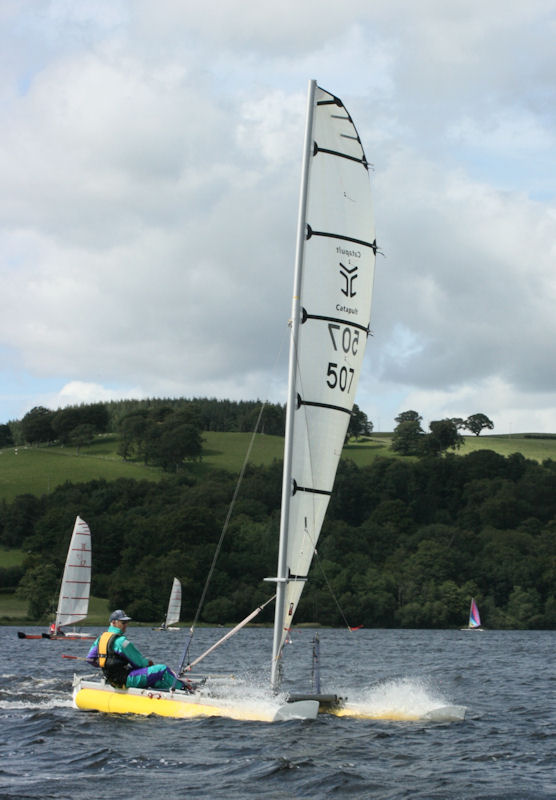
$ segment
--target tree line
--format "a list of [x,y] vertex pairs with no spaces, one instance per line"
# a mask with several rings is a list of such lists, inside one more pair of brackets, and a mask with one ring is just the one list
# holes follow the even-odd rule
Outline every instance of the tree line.
[[[455,627],[466,622],[471,595],[476,598],[487,628],[556,628],[556,462],[548,460],[540,464],[517,453],[507,458],[485,449],[462,456],[449,453],[440,458],[427,455],[418,460],[379,458],[366,468],[342,460],[309,579],[296,614],[296,622],[387,627]],[[25,550],[25,562],[20,571],[0,570],[0,588],[16,590],[30,600],[29,617],[43,616],[55,601],[75,516],[79,514],[91,526],[93,553],[92,594],[107,598],[110,607],[124,607],[136,620],[162,620],[174,575],[183,582],[183,620],[193,619],[236,486],[236,477],[220,470],[195,477],[186,469],[157,483],[124,479],[63,485],[46,496],[23,495],[0,505],[0,545]],[[270,589],[262,579],[276,573],[282,464],[247,468],[200,617],[211,624],[236,622],[268,598]],[[262,618],[271,621],[270,606]]]
[[[159,463],[164,460],[152,455],[158,446],[149,447],[144,438],[158,438],[157,424],[165,423],[166,432],[174,423],[176,427],[184,424],[195,427],[197,431],[252,432],[259,423],[259,432],[271,435],[284,435],[286,412],[286,405],[249,401],[235,401],[212,398],[174,399],[153,398],[141,400],[124,400],[69,406],[54,411],[42,406],[33,407],[22,419],[0,425],[0,447],[28,444],[35,445],[58,443],[80,447],[91,443],[96,435],[107,432],[120,434],[126,443],[121,454],[125,459],[133,453],[147,459],[147,463]],[[449,418],[430,422],[430,433],[425,434],[421,426],[422,416],[414,410],[407,410],[397,416],[392,445],[394,450],[403,455],[432,455],[459,448],[463,441],[460,431],[466,429],[478,436],[484,429],[493,429],[494,424],[484,413],[475,413],[466,418]],[[346,438],[369,436],[373,430],[373,423],[356,403],[352,411]],[[197,445],[193,444],[191,449],[186,447],[185,459],[198,457]],[[176,436],[183,438],[183,431]]]
[[[124,460],[141,459],[145,464],[162,467],[166,471],[175,471],[188,461],[201,459],[202,453],[202,431],[243,432],[257,431],[270,435],[284,435],[286,411],[285,405],[257,402],[200,399],[162,400],[122,401],[71,406],[52,411],[42,406],[34,407],[19,421],[0,426],[0,447],[19,444],[42,445],[58,443],[78,448],[90,444],[98,434],[115,431],[120,437],[118,452]],[[349,424],[346,438],[370,435],[374,427],[363,411],[354,405]]]
[[430,432],[426,434],[421,427],[422,417],[417,411],[410,410],[400,413],[395,419],[397,425],[394,430],[392,441],[392,449],[402,455],[407,456],[416,456],[439,455],[450,449],[457,450],[465,442],[460,432],[466,429],[478,437],[484,429],[494,429],[494,424],[484,413],[477,413],[470,415],[467,419],[459,418],[447,418],[430,422],[429,427]]

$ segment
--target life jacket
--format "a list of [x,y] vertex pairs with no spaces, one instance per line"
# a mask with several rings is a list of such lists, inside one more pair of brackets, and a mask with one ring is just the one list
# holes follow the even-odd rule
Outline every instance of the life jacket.
[[125,688],[127,677],[132,668],[128,661],[120,654],[114,651],[114,644],[116,639],[122,635],[118,633],[112,633],[108,631],[102,634],[99,640],[98,649],[98,659],[99,665],[107,682],[116,688]]

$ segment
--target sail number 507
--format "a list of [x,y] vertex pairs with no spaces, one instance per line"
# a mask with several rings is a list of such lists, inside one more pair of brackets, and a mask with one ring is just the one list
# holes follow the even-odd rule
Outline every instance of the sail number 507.
[[358,350],[360,331],[349,327],[342,328],[339,324],[329,323],[328,328],[334,350],[337,351],[340,347],[344,353],[351,353],[356,356]]
[[332,389],[337,387],[342,391],[350,392],[354,374],[354,369],[343,366],[339,369],[337,363],[329,362],[328,364],[327,379],[327,385]]

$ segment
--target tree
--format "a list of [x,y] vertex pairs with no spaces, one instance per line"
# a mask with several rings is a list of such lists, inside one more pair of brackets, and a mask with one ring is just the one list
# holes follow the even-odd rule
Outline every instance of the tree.
[[400,413],[394,420],[399,424],[406,422],[417,422],[419,426],[422,421],[422,416],[417,412],[413,410],[408,410]]
[[458,431],[466,428],[466,420],[460,417],[452,417],[454,418],[450,418],[450,420],[456,427]]
[[535,588],[523,589],[520,585],[516,585],[510,595],[507,606],[507,613],[512,628],[523,629],[527,628],[535,616],[539,614],[540,608],[540,601],[539,594]]
[[494,429],[494,424],[484,413],[477,413],[468,417],[465,423],[465,427],[478,437],[483,429]]
[[458,449],[463,443],[463,437],[458,433],[458,429],[455,423],[449,419],[445,419],[437,421],[432,421],[429,425],[431,433],[426,438],[425,451],[434,455],[438,455],[448,449]]
[[39,406],[32,409],[22,418],[22,430],[25,441],[34,444],[53,441],[55,436],[52,426],[52,420],[55,413],[46,408]]
[[51,563],[38,565],[27,571],[20,582],[16,593],[16,597],[28,600],[28,617],[34,620],[41,620],[50,610],[52,601],[59,583],[59,570]]
[[10,426],[7,424],[2,424],[0,427],[0,447],[10,446],[14,444],[14,442]]
[[69,440],[76,448],[78,456],[80,447],[88,445],[94,440],[95,434],[95,427],[91,424],[80,424],[71,430]]
[[109,414],[106,405],[103,403],[97,403],[83,406],[81,423],[93,425],[97,433],[101,433],[106,432],[109,424]]
[[[259,424],[259,432],[263,434],[283,436],[285,431],[285,407],[278,404],[270,404],[265,404]],[[261,402],[255,406],[238,419],[238,427],[240,431],[246,432],[250,432],[254,431],[261,412]]]
[[399,452],[402,455],[417,455],[420,451],[423,431],[418,420],[408,420],[399,423],[394,430],[391,447],[395,452]]
[[160,465],[167,471],[174,471],[182,464],[185,459],[192,460],[200,458],[202,450],[202,438],[199,429],[192,425],[181,424],[175,427],[168,427],[156,433],[147,443],[147,454],[149,463]]
[[119,423],[120,435],[120,441],[118,447],[118,453],[126,460],[136,454],[143,452],[147,429],[149,427],[148,414],[145,409],[144,411],[133,412],[121,418]]
[[373,427],[373,423],[369,421],[366,414],[359,408],[357,404],[354,404],[351,414],[346,436],[347,441],[351,436],[357,439],[362,436],[368,436],[372,433]]
[[57,439],[66,444],[70,442],[72,430],[81,424],[81,417],[80,410],[75,407],[68,407],[57,411],[52,415],[51,424]]

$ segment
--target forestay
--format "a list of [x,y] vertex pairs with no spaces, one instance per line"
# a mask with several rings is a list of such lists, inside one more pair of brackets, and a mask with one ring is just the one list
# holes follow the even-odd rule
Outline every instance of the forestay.
[[273,652],[273,682],[279,657],[301,595],[327,508],[353,405],[369,329],[372,290],[376,249],[368,163],[354,123],[341,100],[310,82],[304,165],[300,205],[299,226],[290,351],[290,367],[279,562],[277,582],[278,593]]
[[75,522],[64,571],[56,616],[56,631],[61,626],[74,624],[86,617],[88,612],[91,572],[91,535],[87,523],[77,516]]

